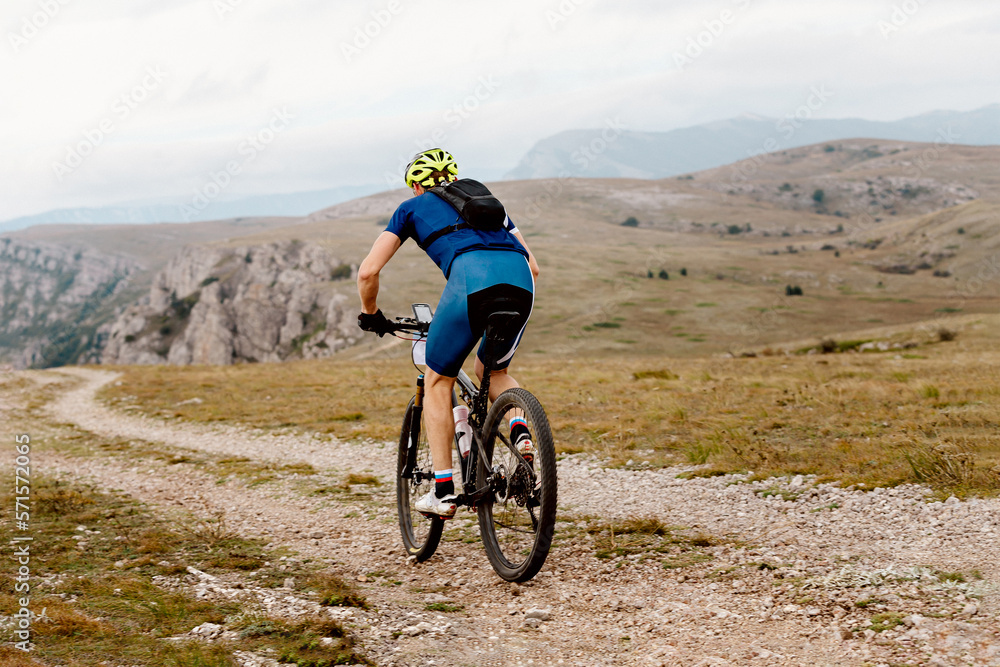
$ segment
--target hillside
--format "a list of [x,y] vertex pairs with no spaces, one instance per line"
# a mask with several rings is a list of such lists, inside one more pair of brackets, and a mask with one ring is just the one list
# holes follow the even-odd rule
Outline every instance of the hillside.
[[[855,139],[771,153],[691,175],[692,183],[715,191],[742,195],[792,210],[836,215],[847,218],[880,217],[927,213],[978,199],[1000,200],[1000,165],[996,163],[997,147],[910,143],[878,140]],[[817,190],[823,190],[819,200],[813,197]]]
[[147,296],[123,311],[103,332],[107,342],[100,355],[101,363],[128,364],[227,364],[328,356],[360,339],[348,293],[354,290],[351,267],[315,244],[289,241],[231,248],[218,246],[188,246],[157,273]]
[[871,121],[862,119],[815,119],[808,108],[805,115],[786,118],[769,118],[748,114],[737,117],[664,132],[639,132],[610,121],[603,128],[565,131],[539,141],[505,177],[514,179],[532,179],[562,176],[575,177],[660,178],[722,166],[765,151],[776,151],[861,137],[879,137],[883,140],[918,142],[935,142],[946,136],[948,142],[975,145],[1000,145],[1000,103],[967,112],[937,111],[890,122]]
[[200,244],[231,236],[238,236],[295,222],[288,218],[239,219],[187,224],[123,225],[40,225],[0,236],[0,304],[4,316],[0,327],[0,363],[8,363],[18,368],[37,366],[44,367],[97,360],[108,339],[107,327],[121,309],[139,299],[149,290],[156,272],[188,244]]
[[62,365],[93,357],[90,353],[101,345],[97,329],[110,315],[112,305],[126,303],[128,280],[143,268],[130,258],[102,252],[85,245],[59,245],[0,238],[0,363],[8,363],[17,367]]
[[163,266],[186,245],[207,243],[228,238],[235,238],[301,222],[301,218],[289,217],[265,217],[261,218],[238,218],[188,223],[124,224],[42,224],[19,230],[3,233],[1,237],[54,244],[86,244],[103,251],[125,255],[141,263],[153,272]]
[[[721,168],[663,180],[570,178],[499,182],[492,185],[527,238],[542,267],[536,310],[522,347],[522,353],[566,357],[625,354],[686,356],[759,350],[793,338],[814,341],[838,331],[904,324],[947,315],[995,311],[1000,203],[1000,148],[884,142],[860,139],[782,151]],[[166,285],[177,301],[200,298],[201,280],[219,280],[212,290],[226,288],[225,277],[200,260],[197,280],[155,276],[188,242],[206,257],[255,252],[265,255],[297,241],[346,266],[358,266],[394,208],[409,195],[401,189],[343,203],[298,219],[244,220],[181,226],[42,227],[19,232],[16,236],[73,242],[87,239],[107,250],[142,259],[146,268],[129,279],[133,301],[157,284]],[[179,311],[151,293],[141,319],[116,325],[123,336],[153,335],[140,345],[119,347],[108,360],[209,359],[192,351],[214,346],[178,319],[164,340],[157,340],[153,321],[172,322]],[[406,315],[412,302],[436,302],[445,280],[414,243],[407,243],[383,274],[380,304],[387,314]],[[326,307],[335,292],[348,314],[356,296],[346,280],[304,300],[327,313],[335,331],[347,317]],[[300,333],[290,330],[283,348],[228,356],[234,360],[294,358],[307,353]],[[349,356],[405,354],[405,345],[365,336],[360,344],[338,353]],[[263,317],[281,329],[297,316],[312,333],[320,331],[317,316],[278,309],[284,314]],[[275,281],[247,275],[231,285],[232,296],[259,283],[266,294]],[[169,353],[178,336],[182,326],[185,352]],[[324,355],[342,347],[327,341]],[[310,272],[292,262],[284,269]],[[213,322],[228,321],[220,310]]]
[[[949,314],[996,311],[996,290],[972,282],[994,257],[1000,227],[994,223],[998,216],[996,147],[949,147],[915,179],[907,173],[930,146],[919,144],[875,144],[860,140],[838,144],[831,152],[822,144],[768,157],[750,177],[742,193],[729,183],[730,168],[657,181],[630,179],[555,179],[493,183],[543,266],[535,312],[521,349],[530,354],[576,356],[634,353],[679,356],[758,349],[792,338],[822,337],[836,331],[906,323]],[[292,237],[327,245],[355,263],[363,257],[387,217],[407,193],[399,189],[318,211],[299,225],[257,234],[240,242],[268,242]],[[381,303],[386,313],[407,314],[411,302],[437,300],[444,279],[413,243],[407,243],[383,274]],[[819,183],[851,214],[800,203],[780,188],[787,181],[795,191],[813,193]],[[870,197],[857,183],[880,177],[895,184],[877,216],[867,214]],[[367,339],[346,355],[380,355],[393,348],[383,340]],[[801,286],[804,296],[786,296],[786,286]],[[904,194],[905,187],[924,188],[914,198]],[[638,227],[621,226],[633,216]]]

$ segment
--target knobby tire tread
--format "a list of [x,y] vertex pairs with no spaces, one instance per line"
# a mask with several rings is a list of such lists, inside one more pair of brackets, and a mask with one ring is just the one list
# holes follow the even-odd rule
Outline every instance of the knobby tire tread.
[[513,404],[526,413],[532,426],[536,459],[539,463],[542,496],[538,511],[538,528],[530,553],[522,562],[511,567],[497,540],[495,527],[492,520],[492,505],[483,502],[478,509],[480,530],[485,550],[493,568],[502,579],[514,582],[524,582],[534,577],[544,564],[550,550],[556,521],[557,493],[556,460],[550,426],[543,407],[532,394],[521,388],[514,388],[506,391],[497,398],[490,410],[483,430],[487,452],[491,454],[490,461],[480,461],[477,472],[478,479],[484,479],[489,473],[487,466],[491,465],[493,448],[507,446],[494,435],[498,422]]
[[[401,474],[406,463],[411,421],[414,408],[414,400],[411,398],[405,413],[398,446],[396,481],[397,493],[397,510],[402,539],[408,555],[413,556],[420,562],[427,560],[434,554],[442,536],[444,519],[427,519],[417,514],[415,519],[410,512],[411,505],[419,498],[411,497],[410,480],[402,478]],[[429,523],[428,532],[422,541],[412,533],[414,520]],[[429,447],[423,434],[421,440],[422,445]],[[421,427],[421,434],[426,433]]]

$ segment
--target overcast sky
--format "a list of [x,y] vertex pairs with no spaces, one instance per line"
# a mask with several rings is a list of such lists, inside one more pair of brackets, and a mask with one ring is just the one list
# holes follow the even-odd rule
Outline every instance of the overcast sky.
[[0,15],[0,75],[3,82],[0,220],[55,208],[100,205],[155,197],[188,199],[216,179],[219,198],[375,183],[401,185],[400,168],[418,147],[441,143],[455,155],[463,174],[496,176],[514,165],[536,141],[562,130],[599,127],[614,119],[634,130],[667,130],[748,113],[780,118],[802,105],[817,85],[830,93],[815,117],[892,120],[937,109],[969,110],[1000,101],[1000,12],[983,0],[839,0],[713,0],[705,2],[578,0],[509,0],[505,2],[422,0],[99,0],[4,0]]

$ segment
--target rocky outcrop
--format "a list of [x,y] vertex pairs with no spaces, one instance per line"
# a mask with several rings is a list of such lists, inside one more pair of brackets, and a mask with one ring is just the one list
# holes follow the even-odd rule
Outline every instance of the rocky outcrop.
[[59,245],[0,238],[0,360],[19,368],[55,366],[92,360],[95,350],[101,345],[98,328],[110,315],[111,305],[141,267],[133,260],[100,252],[93,248],[80,245]]
[[108,339],[101,362],[119,364],[206,364],[223,365],[241,362],[264,362],[327,356],[356,342],[361,334],[354,319],[355,306],[348,293],[353,293],[352,268],[333,257],[323,247],[295,240],[264,245],[233,248],[206,246],[188,246],[155,277],[148,297],[126,310],[108,329]]

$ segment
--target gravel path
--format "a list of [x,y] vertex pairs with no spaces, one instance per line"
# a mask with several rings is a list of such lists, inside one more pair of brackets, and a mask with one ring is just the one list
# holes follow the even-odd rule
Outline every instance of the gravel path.
[[[348,613],[367,654],[380,665],[744,665],[861,665],[865,664],[1000,665],[1000,629],[997,588],[1000,583],[1000,503],[996,500],[925,502],[926,489],[910,487],[865,492],[817,484],[807,476],[748,483],[738,476],[678,480],[680,469],[646,470],[603,469],[597,460],[577,454],[559,462],[560,538],[538,578],[522,586],[504,584],[491,570],[480,545],[452,538],[424,565],[406,561],[395,522],[393,443],[332,441],[328,438],[156,420],[111,409],[95,400],[95,393],[116,375],[82,368],[43,374],[64,382],[65,389],[45,408],[54,423],[70,423],[103,437],[159,443],[176,448],[285,464],[310,463],[326,478],[368,470],[388,483],[359,495],[332,499],[307,494],[298,475],[251,487],[236,479],[222,483],[207,471],[150,459],[45,457],[43,466],[120,489],[150,504],[207,513],[223,509],[230,526],[248,535],[261,536],[370,581],[359,583],[376,611]],[[605,521],[648,516],[704,534],[716,545],[698,549],[699,559],[667,569],[659,552],[603,559],[595,557],[595,538],[586,531],[596,516]],[[446,536],[467,537],[474,531],[474,516],[461,514],[447,527]],[[423,610],[427,602],[447,600],[464,605],[464,613],[443,615]],[[894,627],[878,633],[868,627],[879,613]],[[389,572],[404,585],[384,585],[387,575],[365,576],[374,572]],[[962,572],[966,581],[944,576],[942,572]]]

